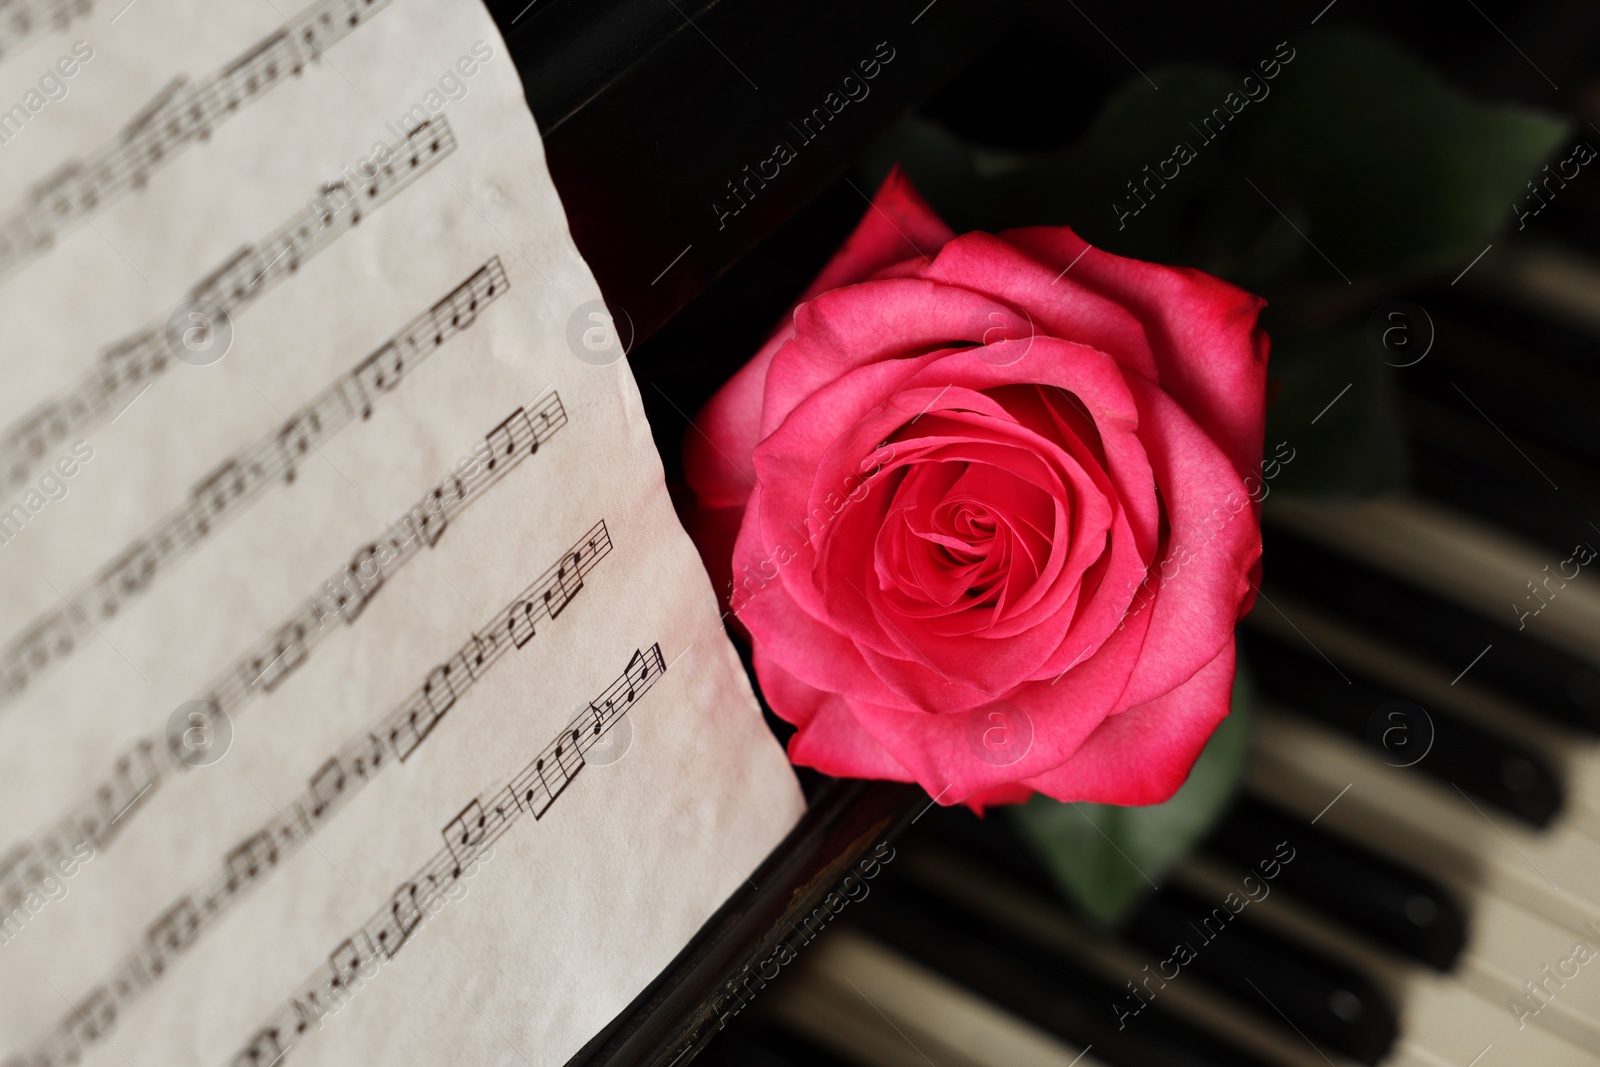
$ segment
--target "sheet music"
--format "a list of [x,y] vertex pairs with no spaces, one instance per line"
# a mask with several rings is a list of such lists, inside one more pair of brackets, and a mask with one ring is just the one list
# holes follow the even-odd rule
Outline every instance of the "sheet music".
[[144,0],[133,5],[0,0],[0,108],[82,41],[95,57],[0,147],[0,739],[0,1066],[403,1062],[560,1064],[631,1000],[781,839],[803,809],[795,779],[760,718],[693,550],[675,520],[627,362],[599,365],[568,336],[600,297],[570,238],[515,71],[490,18],[474,0],[302,0],[301,6]]

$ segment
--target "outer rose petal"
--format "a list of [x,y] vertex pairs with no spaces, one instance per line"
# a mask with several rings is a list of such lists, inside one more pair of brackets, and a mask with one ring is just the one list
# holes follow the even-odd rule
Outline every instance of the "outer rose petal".
[[[1078,279],[1044,263],[992,234],[976,232],[959,236],[945,245],[933,262],[911,259],[879,273],[879,277],[919,277],[989,296],[1028,318],[1029,328],[1006,335],[1019,338],[1038,336],[1058,337],[1093,347],[1112,355],[1124,366],[1153,379],[1159,372],[1146,326],[1124,305],[1080,283]],[[988,324],[988,338],[1000,338],[997,321]]]
[[863,280],[885,267],[909,257],[930,256],[955,236],[896,166],[883,183],[856,229],[811,284],[756,356],[733,376],[703,407],[684,443],[685,478],[698,495],[702,507],[742,506],[755,479],[751,456],[758,439],[768,366],[777,350],[794,334],[793,312],[800,305],[828,290]]
[[1144,322],[1154,348],[1159,384],[1221,445],[1242,477],[1257,471],[1262,453],[1268,342],[1256,324],[1264,300],[1217,278],[1192,269],[1154,264],[1115,255],[1090,246],[1066,227],[1039,227],[1006,231],[1000,238],[1058,270],[1071,266],[1071,276],[1132,310]]
[[1231,639],[1212,661],[1182,685],[1164,695],[1104,720],[1072,757],[1054,771],[1023,781],[1026,785],[1061,801],[1085,801],[1124,805],[1147,805],[1166,801],[1182,785],[1214,730],[1229,713],[1235,668],[1235,645]]
[[984,814],[987,808],[992,806],[1009,805],[1025,803],[1035,794],[1035,790],[1021,783],[1011,783],[980,791],[966,798],[963,802],[980,816]]
[[[1250,591],[1245,574],[1260,559],[1261,537],[1242,481],[1215,444],[1168,395],[1147,381],[1128,379],[1140,406],[1141,436],[1166,502],[1172,529],[1167,545],[1152,567],[1159,583],[1152,601],[1141,612],[1152,617],[1137,664],[1133,666],[1126,702],[1138,705],[1172,689],[1204,666],[1222,646],[1231,646],[1240,603]],[[1231,498],[1242,506],[1232,514],[1225,502]]]
[[764,655],[761,645],[754,646],[754,657],[764,693],[770,701],[782,702],[789,714],[784,717],[799,728],[788,744],[790,759],[798,765],[811,766],[831,775],[905,781],[914,780],[905,768],[863,729],[849,711],[844,700],[836,694],[818,690],[798,680]]

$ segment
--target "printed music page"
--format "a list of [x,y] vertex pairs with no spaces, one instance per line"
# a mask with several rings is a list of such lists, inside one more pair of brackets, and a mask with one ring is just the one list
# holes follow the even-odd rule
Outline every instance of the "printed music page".
[[631,1001],[781,840],[804,809],[795,777],[761,718],[697,557],[674,517],[636,387],[589,270],[576,251],[509,53],[477,0],[102,0],[17,0],[0,6],[0,862],[0,1065],[561,1064]]

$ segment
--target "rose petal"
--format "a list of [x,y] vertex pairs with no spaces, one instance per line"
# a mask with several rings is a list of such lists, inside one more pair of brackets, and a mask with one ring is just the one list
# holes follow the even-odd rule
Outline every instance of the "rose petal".
[[[751,455],[759,439],[762,400],[768,367],[775,353],[794,334],[793,307],[765,344],[703,407],[684,441],[685,477],[705,507],[742,506],[755,479]],[[886,177],[855,230],[798,300],[795,307],[828,290],[863,280],[890,263],[909,257],[931,256],[954,235],[896,166]]]
[[787,710],[786,720],[799,727],[787,746],[791,761],[835,776],[910,781],[911,777],[901,764],[860,727],[840,696],[805,684],[766,657],[761,647],[756,645],[753,657],[764,695]]
[[1059,800],[1128,805],[1158,804],[1168,799],[1181,787],[1212,733],[1229,712],[1235,667],[1235,647],[1231,640],[1214,659],[1183,684],[1158,697],[1106,719],[1081,746],[1075,755],[1056,770],[1024,780],[1024,784]]
[[1257,325],[1263,299],[1193,268],[1165,266],[1122,257],[1094,248],[1066,227],[1038,227],[1005,231],[998,238],[1039,260],[1047,268],[1070,269],[1070,276],[1132,311],[1145,326],[1153,349],[1157,373],[1153,377],[1222,447],[1242,477],[1258,469],[1262,457],[1268,341]]
[[907,260],[879,272],[878,278],[905,277],[923,278],[990,296],[1029,320],[1027,331],[1007,332],[1004,318],[984,319],[986,344],[990,337],[1053,337],[1093,347],[1114,356],[1122,365],[1148,377],[1156,377],[1159,367],[1144,325],[1128,307],[1104,295],[993,234],[975,232],[959,236],[944,246],[933,261]]

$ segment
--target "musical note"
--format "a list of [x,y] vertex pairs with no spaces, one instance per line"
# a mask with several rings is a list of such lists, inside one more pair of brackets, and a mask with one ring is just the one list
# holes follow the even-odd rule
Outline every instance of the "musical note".
[[378,934],[379,947],[391,960],[424,919],[422,903],[418,898],[418,885],[413,882],[401,887],[396,893],[389,910],[390,921]]
[[49,873],[33,845],[25,844],[14,849],[0,860],[0,917],[9,917],[14,912],[24,907],[25,898]]
[[312,821],[318,821],[343,794],[346,782],[346,775],[343,764],[339,756],[333,756],[311,777],[308,791],[313,802],[309,810],[309,815]]
[[[69,162],[7,215],[0,228],[11,232],[21,228],[12,224],[23,219],[33,223],[25,240],[12,242],[11,255],[0,255],[0,280],[4,280],[21,263],[50,249],[62,233],[99,208],[125,194],[145,188],[155,171],[193,144],[207,141],[216,126],[291,77],[300,75],[309,63],[387,5],[390,0],[321,0],[290,20],[291,25],[271,34],[195,87],[182,75],[169,82],[125,124],[114,141],[83,160]],[[0,5],[0,55],[31,32],[35,20],[26,19],[27,31],[18,33],[15,19],[8,35]],[[68,9],[63,0],[31,0],[61,12]],[[30,0],[11,0],[14,7]],[[77,0],[87,9],[89,0]]]
[[314,446],[313,442],[323,437],[324,432],[319,411],[314,407],[307,411],[291,417],[277,433],[277,445],[281,454],[280,459],[283,469],[282,477],[285,483],[293,483],[299,468],[300,461]]
[[46,613],[10,643],[0,655],[0,669],[6,677],[5,700],[15,699],[33,679],[57,659],[69,655],[75,649],[80,629],[87,628],[82,614],[70,607]]
[[[448,525],[447,490],[443,485],[432,490],[421,509],[414,511],[410,517],[414,535],[430,548],[434,548]],[[454,491],[453,499],[457,502],[465,498],[466,490],[459,478],[451,479],[451,487]]]
[[[307,1001],[312,1002],[327,988],[350,988],[361,965],[375,963],[378,952],[389,960],[415,936],[423,921],[449,898],[447,887],[455,883],[526,810],[540,820],[584,765],[582,749],[594,741],[587,738],[586,712],[573,721],[529,766],[507,783],[471,800],[443,829],[444,848],[393,893],[388,904],[330,954],[329,959],[286,1000],[259,1034],[294,1029]],[[624,671],[589,707],[623,705],[617,715],[627,712],[666,672],[659,643],[635,652]],[[252,1042],[232,1062],[237,1065],[254,1063],[246,1058]],[[364,956],[358,944],[376,946],[376,952]]]
[[108,990],[99,989],[74,1010],[79,1024],[74,1036],[80,1046],[86,1046],[105,1039],[105,1032],[114,1026],[118,1015],[117,1003]]
[[[224,916],[245,890],[263,880],[331,820],[335,812],[375,779],[384,767],[404,763],[507,649],[507,643],[491,638],[517,604],[539,604],[534,592],[549,586],[562,566],[559,562],[542,573],[505,610],[468,638],[451,657],[429,671],[419,687],[374,727],[360,732],[317,768],[302,794],[224,855],[218,873],[177,900],[104,983],[124,1006],[154,985],[172,961]],[[458,851],[440,874],[456,879],[517,808],[516,802],[496,804],[492,799],[470,805],[443,831]],[[117,780],[102,787],[107,795],[97,807],[97,821],[83,828],[92,841],[109,813],[113,822],[143,798],[156,781],[153,755],[166,747],[145,745],[139,761],[123,760]],[[583,766],[581,731],[574,723],[532,771],[548,799],[541,802],[540,815]],[[559,557],[568,561],[584,546],[600,546],[584,559],[589,570],[610,551],[609,535],[602,520]],[[390,933],[386,950],[392,955],[410,932]],[[35,877],[30,867],[20,866],[21,878]],[[68,1033],[64,1023],[55,1032],[58,1041]],[[629,680],[626,674],[611,689]]]
[[36,33],[49,28],[64,32],[75,19],[87,16],[92,9],[95,0],[0,0],[0,61],[16,50]]
[[[45,401],[0,433],[0,493],[22,485],[53,446],[105,418],[115,417],[173,363],[165,334],[167,314],[154,326],[136,332],[107,348],[96,365],[61,396]],[[264,240],[244,246],[190,289],[190,300],[208,300],[224,314],[235,318],[306,260],[328,247],[353,225],[348,212],[334,213],[322,224],[301,210]],[[437,162],[455,150],[455,139],[441,115],[439,135],[426,146],[410,146],[412,161],[391,184],[367,197],[366,209],[379,207],[422,178]],[[24,207],[10,221],[0,221],[0,233],[12,248],[41,225]],[[53,190],[49,191],[50,203],[39,209],[49,216],[59,208],[77,215],[70,204]],[[432,308],[399,335],[403,337],[434,321]],[[365,0],[323,0],[327,3],[348,4]],[[9,261],[0,253],[0,278]],[[385,5],[391,0],[374,0],[374,6]],[[469,278],[472,293],[480,291]]]
[[453,819],[444,828],[442,833],[447,849],[456,861],[454,871],[456,877],[476,854],[478,847],[488,834],[488,819],[481,802],[475,798]]
[[490,447],[489,469],[493,470],[497,464],[515,455],[518,445],[530,445],[536,451],[539,438],[524,408],[519,407],[485,436]]
[[231,1062],[229,1067],[272,1067],[284,1058],[287,1051],[282,1045],[278,1028],[269,1026],[257,1032]]
[[192,945],[202,927],[201,914],[191,898],[186,896],[181,899],[157,920],[147,931],[147,941],[158,953],[157,974],[163,969],[167,960],[179,954]]
[[450,680],[451,664],[447,663],[434,668],[402,722],[391,727],[389,736],[393,747],[400,761],[405,762],[422,743],[456,702],[457,694]]
[[[649,662],[642,651],[638,651],[630,660],[625,673],[631,685],[642,685],[649,676]],[[656,651],[659,657],[659,650]]]
[[236,458],[230,458],[197,482],[191,491],[190,513],[196,530],[201,537],[210,532],[212,522],[225,515],[250,495],[260,481],[260,472],[250,470]]
[[[353,367],[274,430],[216,466],[192,487],[187,502],[170,512],[70,598],[88,612],[80,618],[76,610],[48,614],[0,653],[0,667],[8,683],[0,693],[0,707],[15,699],[35,675],[74,650],[79,632],[89,629],[89,615],[108,620],[124,610],[192,548],[272,486],[292,483],[302,456],[356,421],[356,407],[350,402],[351,391],[363,397],[364,414],[371,414],[363,383],[377,392],[390,392],[434,350],[432,346],[409,360],[400,359],[398,341],[391,340]],[[411,513],[428,513],[418,532],[429,547],[436,543],[453,511],[465,505],[469,491],[458,475],[433,489]],[[362,580],[350,583],[351,595],[338,609],[352,622],[382,582],[382,568],[367,561],[384,552],[376,543],[350,567]],[[274,649],[251,673],[270,691],[304,660],[292,642]],[[495,257],[454,288],[452,294],[475,293],[478,301],[490,300],[486,290],[508,291],[500,261]],[[437,303],[399,328],[397,339],[425,329],[448,339],[466,328],[454,326]],[[133,372],[138,360],[132,347],[123,353],[130,362],[105,365],[108,380]]]
[[66,434],[68,424],[64,414],[56,404],[47,403],[14,427],[7,438],[5,451],[13,454],[9,480],[14,483],[23,480],[50,446]]
[[[356,984],[357,980],[368,976],[363,973],[364,966],[371,960],[372,954],[369,942],[365,951],[357,945],[357,937],[351,937],[341,943],[329,956],[329,968],[332,976],[329,984],[335,989],[348,988]],[[356,935],[365,941],[365,933]]]
[[254,684],[270,694],[291,674],[305,662],[309,654],[306,641],[308,633],[305,623],[297,619],[280,630],[269,653],[254,657],[250,667],[256,669]]
[[[338,618],[351,626],[383,581],[413,558],[427,541],[416,534],[412,538],[370,543],[357,553],[351,565],[332,576],[295,613],[274,628],[214,681],[203,699],[211,714],[237,716],[249,700],[273,689],[303,662],[329,633],[328,622]],[[89,796],[36,840],[40,851],[65,854],[86,840],[103,847],[122,829],[145,796],[165,779],[167,771],[191,769],[177,738],[168,738],[163,731],[134,744]],[[8,683],[13,676],[25,684],[27,674],[70,645],[82,616],[68,609],[44,621],[13,647],[10,661],[3,662]],[[491,473],[485,467],[450,475],[390,528],[403,528],[412,515],[439,500],[441,525],[470,505],[511,472],[504,465]],[[504,618],[472,636],[454,659],[468,685],[477,680],[505,649],[499,634]],[[581,557],[586,571],[610,549],[603,522],[562,558]],[[359,777],[381,766],[385,756],[380,740],[369,736],[363,748],[347,753],[347,763]],[[559,396],[553,393],[535,404],[548,438],[566,424]],[[528,598],[557,578],[559,567],[542,575],[519,601],[530,611],[537,605]],[[307,810],[315,810],[324,798],[312,796]]]
[[586,764],[576,741],[569,738],[562,742],[558,742],[549,756],[539,758],[535,763],[535,771],[542,786],[542,796],[537,804],[530,802],[527,806],[536,819],[543,817],[555,800],[568,786]]
[[505,623],[506,631],[514,647],[520,648],[526,645],[536,634],[534,615],[538,605],[531,601],[519,601],[508,616]]
[[565,608],[583,587],[581,572],[582,556],[578,553],[573,553],[557,570],[553,589],[546,590],[543,595],[546,610],[552,619],[557,618]]
[[227,880],[226,885],[230,893],[239,892],[277,865],[279,856],[273,833],[268,829],[251,835],[227,854],[223,864]]
[[110,775],[97,786],[89,800],[77,808],[69,819],[73,831],[67,847],[74,847],[81,841],[87,841],[102,849],[123,827],[119,826],[162,780],[163,771],[156,761],[155,753],[166,750],[158,743],[146,738],[118,759]]
[[395,342],[391,341],[361,362],[352,377],[355,383],[363,389],[362,396],[369,398],[363,409],[363,417],[370,417],[371,409],[370,399],[392,390],[404,376],[406,367],[404,356]]
[[[108,347],[100,357],[99,384],[105,397],[120,397],[141,388],[146,381],[164,369],[168,353],[164,345],[162,334],[155,330],[146,330],[134,334]],[[70,430],[63,424],[57,428],[63,437]]]
[[351,769],[363,783],[370,776],[376,775],[383,767],[385,758],[383,744],[380,738],[374,734],[368,734],[364,741],[358,743],[359,748],[350,760]]

